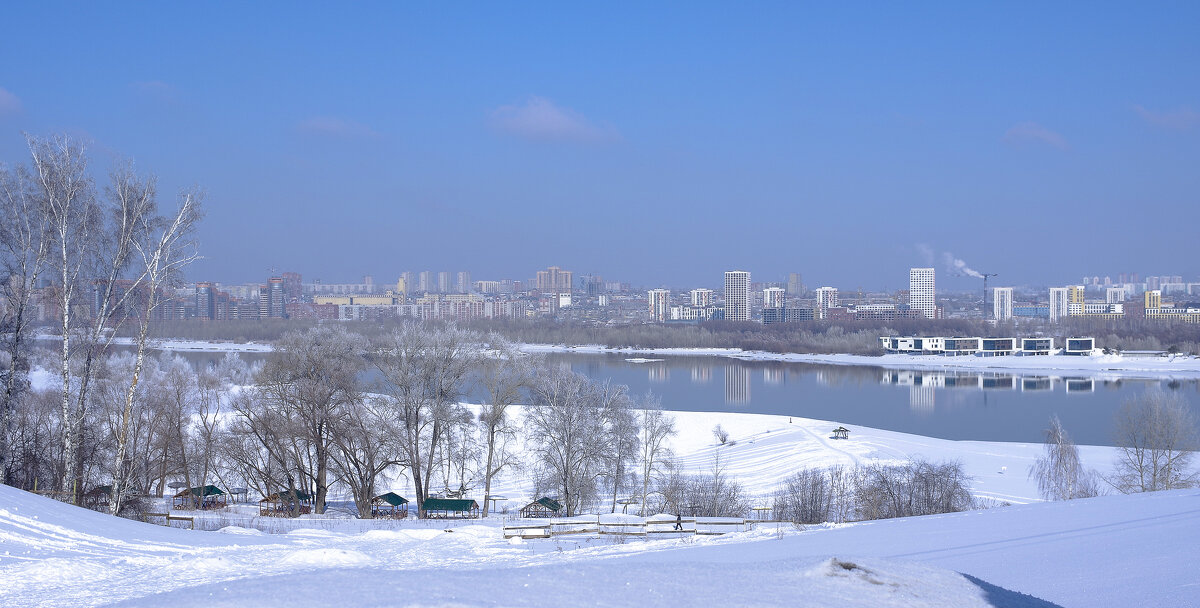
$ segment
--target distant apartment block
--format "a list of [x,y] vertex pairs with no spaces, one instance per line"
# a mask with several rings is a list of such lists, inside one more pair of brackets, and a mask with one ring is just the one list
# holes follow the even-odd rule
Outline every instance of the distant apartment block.
[[1013,316],[1013,287],[998,287],[993,289],[993,318],[997,321],[1009,321]]
[[670,291],[666,289],[653,289],[648,292],[648,307],[651,321],[656,322],[664,322],[669,318],[670,298]]
[[695,307],[705,307],[713,305],[715,300],[715,294],[714,290],[705,288],[698,288],[692,290],[689,292],[690,296],[691,305]]
[[937,317],[936,304],[935,273],[934,268],[910,268],[909,287],[909,308],[919,311],[929,320]]
[[556,266],[551,266],[545,270],[537,272],[536,281],[536,287],[538,291],[545,293],[563,293],[568,294],[572,292],[573,275],[572,271],[564,270]]
[[750,272],[746,271],[726,271],[724,277],[725,319],[732,321],[749,321],[751,317]]
[[838,289],[826,286],[816,289],[816,315],[817,319],[827,319],[831,318],[831,309],[838,307]]

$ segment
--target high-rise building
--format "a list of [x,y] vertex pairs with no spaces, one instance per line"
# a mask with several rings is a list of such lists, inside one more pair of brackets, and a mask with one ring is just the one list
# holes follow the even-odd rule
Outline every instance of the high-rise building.
[[910,309],[920,311],[925,318],[931,319],[936,318],[935,268],[910,268],[909,295],[909,303]]
[[471,273],[468,271],[458,271],[456,279],[456,289],[457,293],[467,293],[471,291],[472,284],[471,279]]
[[648,306],[651,320],[655,322],[663,322],[667,320],[670,307],[670,291],[666,289],[653,289],[648,292]]
[[782,308],[784,305],[785,290],[777,287],[770,287],[763,290],[763,308]]
[[421,271],[418,276],[417,291],[422,293],[434,291],[435,282],[433,273],[430,271]]
[[197,282],[195,290],[195,295],[196,317],[204,319],[215,319],[215,295],[212,283],[208,282]]
[[1069,313],[1069,305],[1068,288],[1064,287],[1052,287],[1049,291],[1049,317],[1052,322],[1058,321],[1061,318],[1067,317]]
[[1013,314],[1013,287],[998,287],[993,289],[993,318],[998,321],[1006,321],[1012,318]]
[[546,270],[537,272],[536,281],[536,288],[540,291],[546,293],[551,293],[570,294],[572,291],[573,275],[572,271],[563,270],[556,266],[550,266]]
[[1161,290],[1146,290],[1144,297],[1144,307],[1147,311],[1155,309],[1161,309]]
[[447,271],[442,271],[437,273],[437,291],[440,293],[451,293],[451,273]]
[[1085,285],[1067,286],[1067,314],[1070,316],[1082,315],[1086,304],[1086,289]]
[[1125,287],[1109,287],[1106,291],[1106,302],[1110,304],[1124,302],[1127,298],[1127,291]]
[[750,271],[726,271],[725,276],[724,287],[725,309],[725,319],[731,321],[749,321],[751,308],[750,283]]
[[260,300],[260,317],[267,318],[283,318],[285,314],[284,290],[282,277],[271,277],[266,285],[261,285]]
[[694,307],[704,307],[711,306],[714,301],[714,292],[712,289],[702,288],[698,288],[690,291],[691,305]]
[[802,296],[804,291],[801,273],[789,273],[787,288],[787,295],[794,297],[798,297]]
[[299,302],[302,298],[303,293],[302,280],[302,274],[293,272],[283,272],[281,276],[283,283],[284,296],[286,302]]
[[827,318],[829,309],[834,308],[838,306],[838,291],[836,288],[827,286],[816,289],[817,303],[816,318],[821,319]]

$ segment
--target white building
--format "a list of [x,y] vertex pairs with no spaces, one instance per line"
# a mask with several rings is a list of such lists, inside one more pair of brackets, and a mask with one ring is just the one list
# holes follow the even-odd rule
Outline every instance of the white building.
[[993,318],[998,321],[1006,321],[1012,318],[1013,298],[1013,287],[998,287],[993,289]]
[[763,303],[763,308],[782,308],[784,305],[784,297],[786,292],[784,289],[776,287],[770,287],[763,290],[763,294],[764,298]]
[[698,288],[690,291],[691,305],[695,307],[704,307],[711,306],[714,302],[714,290],[705,288]]
[[1068,288],[1064,287],[1052,287],[1049,291],[1049,316],[1051,323],[1068,316],[1069,305]]
[[909,297],[909,304],[911,309],[920,311],[927,318],[936,318],[935,272],[934,268],[910,268]]
[[749,321],[751,308],[750,283],[750,273],[746,271],[726,271],[725,276],[724,292],[725,302],[725,319],[729,321]]
[[827,317],[827,311],[831,308],[838,306],[838,289],[831,287],[821,287],[816,290],[817,302],[817,311],[816,318],[823,319]]
[[1109,304],[1122,303],[1127,300],[1128,292],[1124,287],[1109,287],[1106,291],[1106,302]]
[[667,320],[670,307],[670,291],[666,289],[653,289],[648,292],[648,307],[651,321],[658,322],[663,322]]

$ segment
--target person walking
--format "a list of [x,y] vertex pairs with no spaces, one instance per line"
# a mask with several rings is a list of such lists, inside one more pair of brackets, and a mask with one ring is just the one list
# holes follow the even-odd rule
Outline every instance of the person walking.
[[683,531],[682,522],[682,517],[681,513],[677,513],[677,519],[674,526],[674,530],[679,531]]

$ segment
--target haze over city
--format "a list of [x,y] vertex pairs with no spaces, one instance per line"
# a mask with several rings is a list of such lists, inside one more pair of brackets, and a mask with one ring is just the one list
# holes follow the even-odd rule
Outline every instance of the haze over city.
[[356,5],[352,10],[275,5],[210,4],[139,9],[33,3],[5,8],[6,33],[0,40],[0,160],[18,164],[28,156],[22,133],[66,132],[91,140],[97,166],[121,154],[159,175],[164,193],[198,183],[207,191],[201,260],[188,270],[189,280],[260,281],[275,267],[331,282],[352,282],[369,273],[386,283],[403,271],[469,269],[475,278],[526,279],[550,264],[646,286],[719,286],[723,270],[744,267],[768,282],[802,271],[808,285],[901,289],[909,266],[937,266],[940,290],[977,289],[978,279],[953,277],[942,260],[947,253],[1010,284],[1063,285],[1085,275],[1178,274],[1195,281],[1200,261],[1180,248],[1194,242],[1200,137],[1197,8],[1189,4],[1162,11],[1146,5],[1090,10],[1039,5],[828,8],[779,3],[749,7],[615,8],[476,6],[462,8]]

